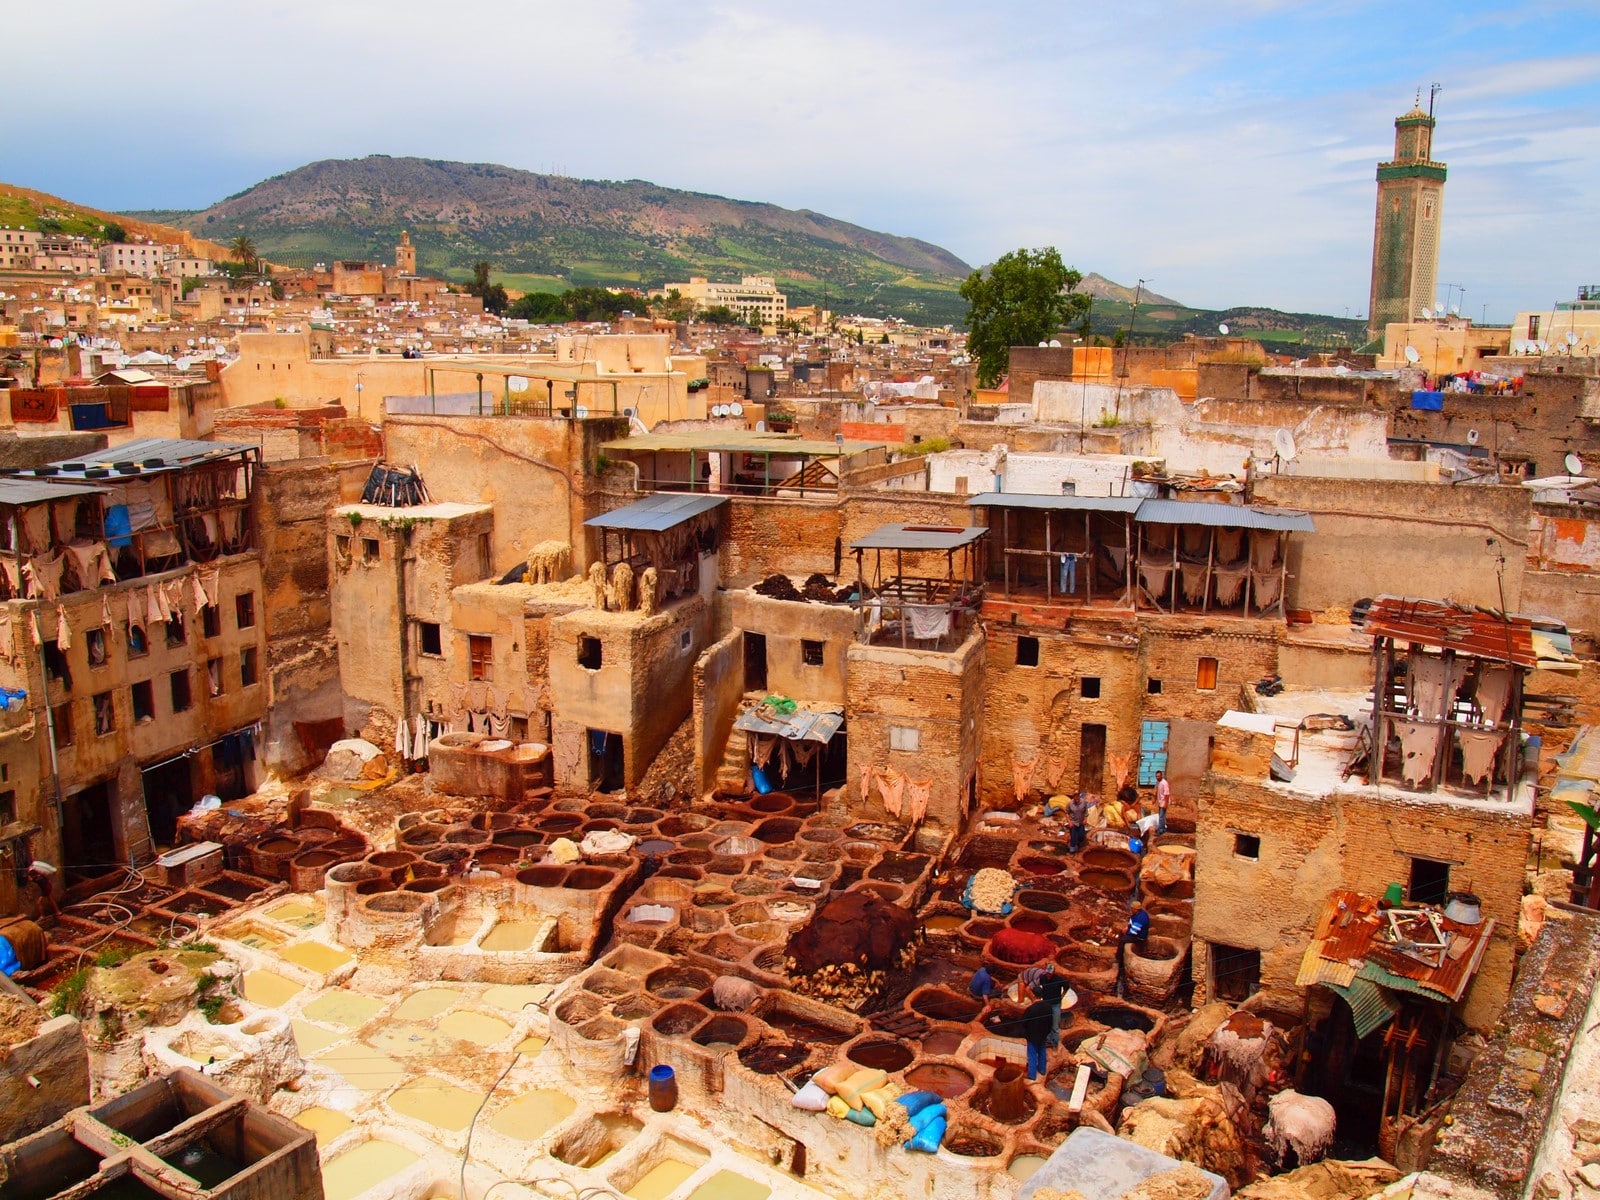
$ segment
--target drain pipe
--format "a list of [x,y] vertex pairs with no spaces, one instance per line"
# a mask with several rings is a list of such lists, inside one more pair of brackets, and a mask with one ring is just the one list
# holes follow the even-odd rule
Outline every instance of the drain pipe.
[[413,669],[409,640],[409,618],[407,602],[407,564],[413,526],[407,519],[400,519],[394,523],[394,543],[395,547],[399,654],[401,669],[400,711],[396,721],[404,722],[410,720],[412,683],[421,677]]

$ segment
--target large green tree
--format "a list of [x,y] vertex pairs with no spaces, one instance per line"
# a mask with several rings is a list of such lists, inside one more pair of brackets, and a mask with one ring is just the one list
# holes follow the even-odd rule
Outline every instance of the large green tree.
[[1003,255],[986,271],[974,270],[959,291],[968,304],[968,351],[976,361],[978,385],[990,388],[1008,371],[1010,347],[1017,345],[1034,345],[1055,336],[1060,329],[1083,317],[1092,301],[1087,294],[1075,292],[1083,277],[1079,271],[1066,267],[1055,247],[1031,250],[1019,249]]
[[492,283],[490,278],[491,266],[489,262],[481,260],[474,263],[472,267],[472,280],[463,288],[467,293],[478,297],[482,300],[485,311],[492,314],[501,314],[507,311],[509,302],[506,290],[503,285]]

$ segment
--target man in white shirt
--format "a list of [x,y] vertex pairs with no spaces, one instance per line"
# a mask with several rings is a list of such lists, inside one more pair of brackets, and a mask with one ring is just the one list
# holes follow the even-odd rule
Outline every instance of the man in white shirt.
[[1165,777],[1163,772],[1158,770],[1156,774],[1157,825],[1156,832],[1161,835],[1166,832],[1167,811],[1170,798],[1170,784]]

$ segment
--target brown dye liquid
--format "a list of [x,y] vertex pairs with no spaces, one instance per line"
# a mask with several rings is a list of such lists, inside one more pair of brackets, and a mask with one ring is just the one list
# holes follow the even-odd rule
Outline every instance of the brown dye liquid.
[[959,1031],[948,1030],[932,1033],[923,1039],[922,1046],[924,1053],[931,1055],[952,1055],[956,1053],[965,1038],[965,1034]]
[[850,1036],[847,1032],[785,1012],[773,1012],[763,1017],[768,1025],[797,1041],[830,1045],[840,1045]]
[[913,1089],[932,1092],[945,1099],[952,1099],[960,1096],[972,1088],[973,1078],[966,1070],[945,1064],[925,1063],[914,1068],[905,1075],[906,1083]]
[[939,931],[950,930],[959,928],[966,923],[966,918],[955,915],[941,915],[930,918],[924,922],[924,928],[931,931]]

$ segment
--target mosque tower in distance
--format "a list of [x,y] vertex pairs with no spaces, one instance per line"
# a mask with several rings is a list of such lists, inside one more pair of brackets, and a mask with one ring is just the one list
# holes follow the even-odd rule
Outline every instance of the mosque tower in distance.
[[1432,160],[1432,138],[1436,123],[1432,114],[1434,85],[1427,113],[1420,108],[1420,91],[1415,108],[1396,119],[1394,158],[1377,166],[1377,201],[1368,324],[1369,338],[1382,339],[1387,324],[1419,320],[1423,308],[1433,309],[1436,296],[1443,186],[1447,175],[1445,164]]
[[395,267],[398,273],[404,275],[416,275],[417,271],[416,248],[412,243],[407,231],[402,231],[399,244],[395,247]]

